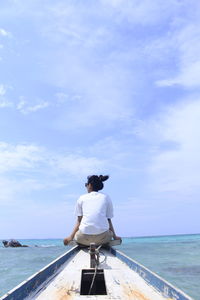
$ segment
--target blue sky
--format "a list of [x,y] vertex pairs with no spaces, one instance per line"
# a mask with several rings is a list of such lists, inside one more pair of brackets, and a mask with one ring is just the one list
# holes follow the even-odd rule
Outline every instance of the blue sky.
[[115,210],[114,225],[118,234],[124,236],[136,236],[193,233],[199,233],[200,160],[200,2],[191,0],[154,0],[99,0],[71,1],[7,0],[0,3],[0,219],[0,238],[44,238],[63,237],[69,234],[74,224],[74,205],[80,194],[85,193],[84,183],[87,175],[96,174],[110,174],[110,179],[105,184],[105,192],[109,194],[113,201]]

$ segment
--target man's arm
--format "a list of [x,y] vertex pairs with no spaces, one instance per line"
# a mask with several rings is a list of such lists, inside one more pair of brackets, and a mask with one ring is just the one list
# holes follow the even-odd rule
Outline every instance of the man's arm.
[[109,231],[110,229],[113,233],[113,236],[114,240],[121,240],[121,237],[117,236],[114,229],[111,219],[108,218],[109,226]]
[[68,245],[70,241],[71,241],[73,240],[76,233],[79,229],[80,224],[82,219],[82,216],[78,216],[77,221],[77,223],[76,223],[74,228],[70,236],[65,238],[63,241],[64,245]]

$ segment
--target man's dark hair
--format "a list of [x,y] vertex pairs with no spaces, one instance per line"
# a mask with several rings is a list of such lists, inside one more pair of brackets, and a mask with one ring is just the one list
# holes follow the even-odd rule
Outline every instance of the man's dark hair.
[[102,176],[104,175],[90,175],[92,176],[88,176],[87,179],[87,184],[91,184],[93,188],[94,191],[98,191],[103,189],[104,185],[103,182],[107,180],[109,177],[108,175]]

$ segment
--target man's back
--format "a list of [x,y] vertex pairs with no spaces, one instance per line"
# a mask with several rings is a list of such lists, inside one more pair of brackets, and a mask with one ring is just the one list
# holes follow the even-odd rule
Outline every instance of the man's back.
[[109,197],[106,195],[102,193],[96,192],[91,192],[80,196],[80,197],[77,202],[76,211],[76,215],[78,216],[83,216],[80,227],[79,229],[84,233],[87,234],[99,234],[109,229],[108,218],[112,218],[113,216],[113,210],[112,203]]

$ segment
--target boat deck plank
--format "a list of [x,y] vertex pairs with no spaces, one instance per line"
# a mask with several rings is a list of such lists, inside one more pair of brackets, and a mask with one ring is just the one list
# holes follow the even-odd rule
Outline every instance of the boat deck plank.
[[[93,300],[94,299],[122,299],[126,300],[130,299],[137,300],[161,300],[166,299],[144,281],[137,273],[132,270],[124,263],[117,258],[108,251],[102,251],[106,254],[106,259],[104,263],[100,265],[99,269],[104,269],[105,281],[106,283],[107,295],[100,295],[88,296],[80,295],[81,271],[83,269],[89,269],[90,261],[88,250],[82,249],[76,255],[66,262],[61,272],[47,284],[45,282],[41,290],[27,299],[42,300],[46,299],[50,300],[89,299]],[[103,259],[100,256],[100,261]]]

